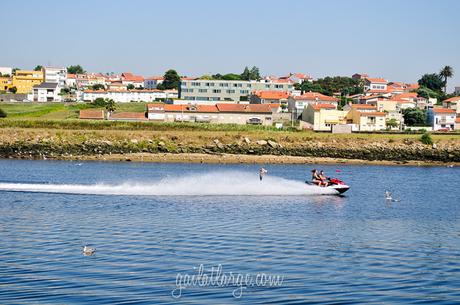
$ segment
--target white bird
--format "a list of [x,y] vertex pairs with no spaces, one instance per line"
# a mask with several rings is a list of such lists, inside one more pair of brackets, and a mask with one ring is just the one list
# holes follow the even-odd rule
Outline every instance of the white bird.
[[392,195],[390,191],[385,191],[385,196],[386,200],[392,200]]
[[96,250],[96,248],[89,247],[85,245],[83,249],[83,254],[89,256],[94,254]]
[[82,163],[77,163],[76,166],[82,166]]

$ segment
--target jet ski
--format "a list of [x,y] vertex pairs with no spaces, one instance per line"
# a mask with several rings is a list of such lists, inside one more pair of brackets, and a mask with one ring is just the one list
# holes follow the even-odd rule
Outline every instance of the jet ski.
[[[324,188],[331,189],[333,189],[337,191],[340,194],[342,194],[347,191],[350,187],[342,181],[337,178],[327,178],[328,186]],[[307,184],[312,185],[319,187],[321,187],[312,182],[308,181],[306,181]]]

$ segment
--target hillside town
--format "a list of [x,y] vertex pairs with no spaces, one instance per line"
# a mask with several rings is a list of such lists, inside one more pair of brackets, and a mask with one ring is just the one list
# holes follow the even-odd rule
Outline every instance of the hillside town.
[[[102,120],[215,123],[232,124],[250,124],[278,127],[294,127],[316,131],[340,133],[413,130],[442,131],[446,132],[460,130],[460,86],[455,87],[453,94],[443,94],[441,98],[432,93],[432,88],[422,87],[424,77],[433,77],[434,74],[424,75],[418,83],[406,83],[360,73],[347,77],[316,79],[304,73],[288,73],[283,76],[260,76],[258,68],[246,69],[243,74],[209,75],[198,77],[179,76],[175,70],[168,70],[164,76],[142,76],[130,72],[116,73],[88,73],[79,67],[46,67],[38,66],[33,70],[23,70],[0,66],[0,102],[61,103],[84,103],[101,105],[105,100],[115,103],[145,103],[145,112],[117,112],[115,107],[111,109],[90,108],[80,110],[80,119]],[[330,83],[348,81],[348,87],[340,87],[337,92],[323,88]]]

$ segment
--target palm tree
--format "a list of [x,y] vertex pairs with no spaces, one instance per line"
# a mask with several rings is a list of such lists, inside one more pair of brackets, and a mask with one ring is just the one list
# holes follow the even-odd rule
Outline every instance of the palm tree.
[[449,66],[445,66],[440,72],[439,75],[444,78],[444,93],[446,93],[447,87],[447,79],[453,77],[454,73],[453,68]]

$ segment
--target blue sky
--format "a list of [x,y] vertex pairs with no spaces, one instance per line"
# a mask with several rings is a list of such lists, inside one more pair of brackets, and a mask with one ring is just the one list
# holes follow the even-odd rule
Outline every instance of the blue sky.
[[174,68],[182,75],[192,76],[213,73],[241,72],[245,66],[258,66],[263,74],[281,75],[290,72],[304,72],[316,77],[331,75],[350,75],[356,72],[366,72],[371,75],[399,81],[414,82],[425,72],[438,72],[443,65],[451,65],[456,73],[449,87],[460,84],[460,1],[448,0],[361,1],[357,0],[337,1],[287,1],[256,0],[208,1],[202,0],[184,1],[45,1],[10,1],[2,3],[0,22],[2,32],[0,54],[0,66],[31,68],[38,64],[64,66],[80,64],[90,72],[117,72],[130,71],[147,76],[162,74],[169,68]]

